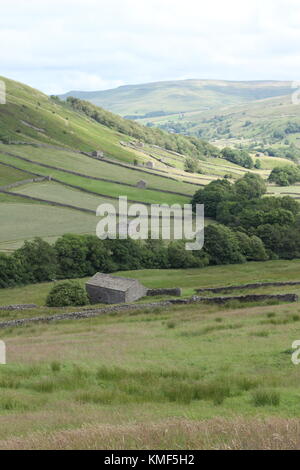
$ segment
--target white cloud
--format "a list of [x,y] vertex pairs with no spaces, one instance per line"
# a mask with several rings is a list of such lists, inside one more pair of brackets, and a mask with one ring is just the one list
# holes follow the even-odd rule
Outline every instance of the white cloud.
[[299,0],[209,0],[123,0],[38,0],[11,0],[0,6],[0,54],[1,74],[26,82],[49,93],[58,93],[72,89],[103,89],[117,86],[124,83],[135,83],[187,77],[192,78],[247,79],[287,79],[296,80],[300,78],[300,66],[298,54],[300,42],[300,31],[298,25],[300,6]]

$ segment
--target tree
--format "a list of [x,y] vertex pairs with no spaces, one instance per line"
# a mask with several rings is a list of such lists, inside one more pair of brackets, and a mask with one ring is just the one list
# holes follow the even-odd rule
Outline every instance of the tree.
[[234,188],[233,188],[237,200],[242,200],[240,199],[246,200],[257,199],[261,197],[265,194],[267,190],[266,185],[263,179],[259,176],[251,173],[247,173],[244,177],[238,180],[234,184]]
[[87,260],[88,246],[83,236],[68,234],[59,238],[54,245],[59,266],[59,276],[62,278],[72,278],[83,277],[89,274],[89,265]]
[[264,261],[268,259],[268,256],[263,243],[261,239],[256,236],[249,236],[243,232],[235,232],[240,246],[240,250],[247,260],[252,261]]
[[255,166],[256,169],[261,169],[262,165],[261,166],[261,161],[258,159],[257,159],[254,166]]
[[23,269],[28,273],[28,282],[42,282],[51,280],[56,277],[58,266],[55,249],[48,243],[40,238],[36,238],[32,241],[25,241],[23,246],[15,252],[14,259],[23,265]]
[[194,211],[197,204],[204,204],[205,208],[205,213],[206,217],[211,217],[215,218],[216,216],[218,204],[222,201],[230,199],[232,191],[230,182],[225,179],[221,180],[221,179],[210,183],[202,189],[196,192],[191,201]]
[[178,269],[193,268],[198,268],[206,266],[210,263],[207,254],[203,250],[195,251],[187,251],[185,248],[185,241],[179,240],[168,243],[168,251],[169,267]]
[[231,264],[242,263],[246,261],[246,259],[241,252],[239,242],[234,232],[227,227],[223,225],[219,224],[210,224],[205,231],[205,242],[204,247],[206,251],[210,257],[211,264],[219,265],[224,264]]
[[191,173],[197,173],[199,170],[199,161],[195,158],[189,157],[185,159],[184,168],[185,171]]
[[254,167],[253,161],[249,154],[244,150],[240,150],[234,149],[227,147],[225,147],[221,152],[222,157],[226,160],[244,167],[250,169]]
[[273,169],[269,177],[269,182],[272,182],[277,184],[281,186],[288,186],[300,181],[300,169],[298,166],[288,165],[283,167]]

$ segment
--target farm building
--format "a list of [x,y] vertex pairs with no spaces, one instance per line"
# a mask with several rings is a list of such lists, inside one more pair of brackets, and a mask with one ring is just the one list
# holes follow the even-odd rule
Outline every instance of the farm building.
[[86,284],[86,289],[92,303],[98,303],[115,304],[127,302],[132,302],[139,299],[147,294],[147,288],[142,285],[138,280],[113,276],[101,273],[96,273]]
[[136,187],[137,185],[137,188],[141,189],[145,189],[147,186],[147,182],[143,180],[139,180],[141,181],[138,181]]
[[93,151],[92,154],[92,156],[98,159],[100,159],[104,158],[104,152],[99,150],[95,151]]

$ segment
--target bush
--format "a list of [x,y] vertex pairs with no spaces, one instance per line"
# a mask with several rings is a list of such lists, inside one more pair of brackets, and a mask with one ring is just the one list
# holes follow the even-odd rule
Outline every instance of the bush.
[[300,170],[299,166],[293,166],[289,165],[287,166],[273,169],[269,177],[269,182],[273,182],[281,186],[288,186],[300,181]]
[[51,290],[47,298],[46,303],[47,307],[56,307],[75,306],[79,306],[88,305],[89,301],[87,294],[85,290],[79,283],[73,282],[68,281],[60,284],[55,285]]
[[257,390],[253,393],[252,398],[254,406],[258,407],[269,406],[279,406],[280,402],[280,395],[278,392],[274,391],[270,391],[261,389],[262,390]]

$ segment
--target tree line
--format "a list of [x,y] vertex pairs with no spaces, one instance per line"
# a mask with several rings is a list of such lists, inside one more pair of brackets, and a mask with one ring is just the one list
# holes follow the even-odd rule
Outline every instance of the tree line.
[[[194,195],[192,203],[204,204],[206,217],[212,217],[218,224],[218,230],[230,230],[235,238],[239,239],[243,255],[249,259],[249,237],[252,241],[251,245],[256,247],[255,259],[291,259],[300,257],[300,204],[290,196],[280,197],[264,197],[266,193],[266,185],[262,177],[248,173],[243,177],[232,184],[226,179],[214,181],[199,191]],[[206,243],[211,244],[206,232]],[[222,248],[219,255],[221,260]]]

